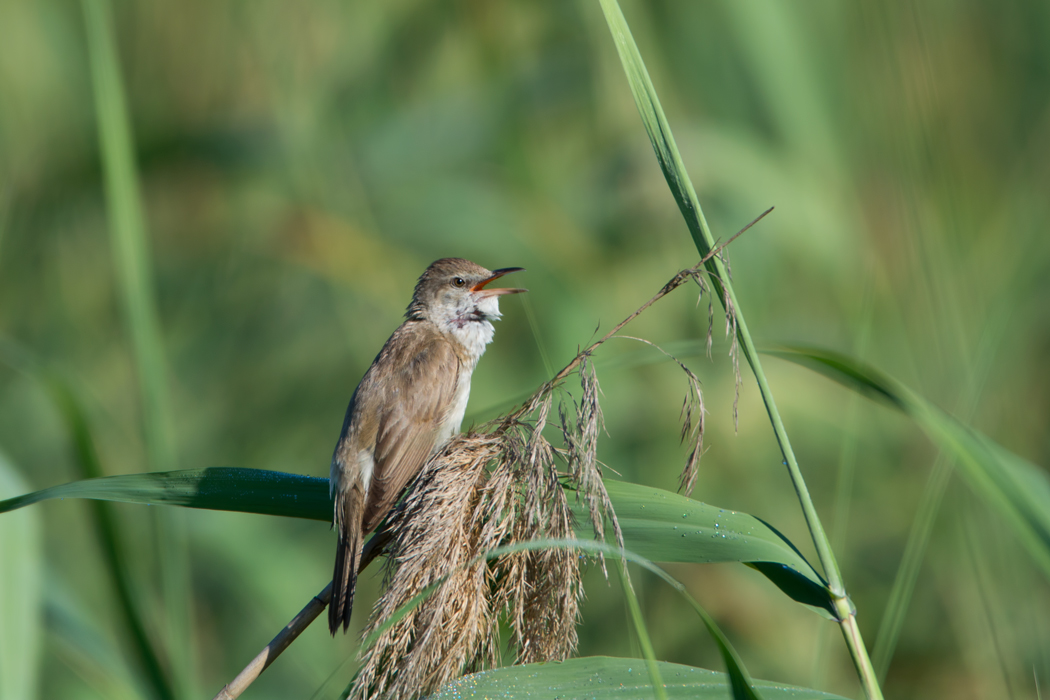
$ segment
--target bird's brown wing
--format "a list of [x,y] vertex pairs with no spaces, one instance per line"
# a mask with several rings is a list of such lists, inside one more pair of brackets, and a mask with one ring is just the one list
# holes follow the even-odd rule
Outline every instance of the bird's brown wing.
[[386,379],[388,390],[386,407],[379,420],[374,457],[374,466],[363,519],[363,530],[368,533],[377,527],[396,501],[404,488],[423,466],[435,447],[441,426],[447,417],[452,405],[460,372],[460,361],[449,342],[442,337],[432,337],[407,344],[405,355],[390,365],[397,367]]

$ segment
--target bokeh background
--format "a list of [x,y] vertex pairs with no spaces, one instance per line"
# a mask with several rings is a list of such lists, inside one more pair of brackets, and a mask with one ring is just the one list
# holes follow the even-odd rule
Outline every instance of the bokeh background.
[[[348,397],[408,303],[414,279],[431,260],[455,254],[494,267],[523,266],[528,296],[507,299],[494,342],[476,373],[467,421],[490,419],[571,358],[579,346],[630,312],[697,256],[643,131],[598,4],[594,1],[184,2],[116,2],[112,8],[145,204],[178,467],[243,466],[325,476]],[[761,344],[800,343],[836,349],[869,361],[1035,464],[1050,465],[1050,4],[1043,2],[793,3],[752,0],[625,0],[624,7],[716,235],[725,239],[771,204],[776,211],[731,247],[734,282],[752,332]],[[106,473],[147,471],[140,394],[110,240],[83,12],[70,0],[1,0],[0,5],[0,334],[8,346],[69,378],[84,401]],[[895,698],[1029,698],[1050,684],[1048,586],[1001,522],[955,480],[941,504],[885,690]],[[817,505],[831,530],[868,645],[873,644],[908,534],[938,454],[912,423],[800,368],[769,357],[764,364]],[[185,516],[192,576],[192,660],[203,697],[211,697],[330,579],[333,536],[324,524],[195,510]],[[0,527],[39,527],[42,605],[36,698],[133,698],[143,693],[86,503],[56,500]],[[711,361],[702,354],[708,301],[679,290],[628,329],[679,354],[704,380],[709,432],[695,499],[755,514],[778,527],[813,561],[811,545],[760,399],[745,368],[735,429],[733,371],[720,325]],[[856,695],[857,683],[837,630],[740,565],[670,567],[723,626],[755,676]],[[686,386],[680,373],[651,349],[626,340],[609,343],[597,358],[608,430],[598,454],[622,478],[672,490],[686,454],[678,440],[678,412]],[[67,430],[37,378],[0,366],[0,449],[6,457],[3,497],[79,478]],[[319,623],[307,632],[244,697],[333,697],[354,672],[355,635],[331,639]],[[669,589],[639,574],[637,580],[658,658],[720,670],[718,654],[706,633]],[[619,588],[590,573],[580,654],[637,655]],[[165,629],[152,513],[141,506],[114,507],[154,635]],[[364,611],[381,584],[377,569],[364,577],[358,610]],[[17,576],[0,550],[0,584]]]

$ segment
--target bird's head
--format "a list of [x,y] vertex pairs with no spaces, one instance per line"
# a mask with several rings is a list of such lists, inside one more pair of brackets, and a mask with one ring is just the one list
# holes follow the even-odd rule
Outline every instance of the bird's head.
[[487,288],[488,284],[507,274],[524,269],[515,267],[491,271],[465,259],[457,258],[443,258],[432,263],[419,279],[406,314],[409,319],[426,319],[442,325],[461,327],[469,322],[485,322],[498,319],[500,315],[498,300],[501,295],[520,293],[528,290],[517,288]]

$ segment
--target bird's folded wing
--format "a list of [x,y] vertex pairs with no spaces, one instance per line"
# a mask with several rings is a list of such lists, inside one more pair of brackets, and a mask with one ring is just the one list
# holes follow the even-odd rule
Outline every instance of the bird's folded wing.
[[433,450],[442,425],[451,407],[460,370],[459,360],[448,341],[441,338],[435,338],[406,349],[411,354],[392,364],[400,368],[386,378],[389,391],[385,412],[380,416],[376,440],[374,470],[369,488],[363,522],[365,533],[378,526],[398,498],[402,490],[423,466]]

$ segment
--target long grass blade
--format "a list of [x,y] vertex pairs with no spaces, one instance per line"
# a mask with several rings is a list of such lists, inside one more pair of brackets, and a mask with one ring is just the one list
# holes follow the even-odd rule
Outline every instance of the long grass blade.
[[[147,624],[141,613],[140,598],[123,552],[124,548],[112,511],[107,501],[118,499],[96,498],[91,511],[106,567],[113,581],[117,605],[131,640],[131,651],[139,663],[141,674],[137,681],[145,680],[145,687],[152,696],[166,700],[175,697],[173,687],[162,662],[163,650],[147,632]],[[64,485],[72,491],[108,483],[101,465],[85,411],[68,382],[59,374],[45,369],[31,353],[14,343],[0,338],[0,361],[26,377],[39,382],[51,399],[62,420],[71,444],[75,463],[84,479]],[[69,609],[70,603],[54,598],[54,589],[50,589],[50,607],[59,606],[60,610],[49,610],[49,614],[69,623],[75,631],[68,636],[82,639],[85,635],[80,633],[85,627]],[[3,501],[16,509],[48,498],[49,488]],[[65,647],[78,660],[82,660],[79,646],[74,643]],[[140,476],[155,477],[154,473]],[[85,646],[96,645],[94,640]]]
[[912,418],[934,443],[955,461],[961,475],[976,495],[998,512],[1011,527],[1024,547],[1046,576],[1050,579],[1050,480],[1044,470],[1012,453],[980,433],[968,427],[878,370],[839,353],[811,348],[790,348],[770,353],[810,368],[844,385],[890,406]]
[[627,603],[629,612],[645,662],[647,668],[653,694],[658,700],[668,700],[662,676],[641,610],[639,602],[629,575],[625,567],[614,567],[618,573]]
[[60,577],[52,576],[44,591],[48,627],[53,654],[89,685],[96,689],[98,696],[111,700],[140,700],[157,697],[152,688],[143,682],[143,677],[127,663],[127,655],[113,643],[112,635],[82,607]]
[[[585,697],[600,700],[647,700],[652,694],[646,671],[640,668],[640,659],[601,657],[580,657],[558,663],[530,664],[501,668],[463,676],[430,696],[427,700],[458,700],[465,697],[497,697],[507,700],[528,700],[548,696],[551,688],[556,688],[560,697]],[[705,669],[659,661],[658,667],[665,681],[664,689],[671,700],[723,700],[731,690],[723,674]],[[767,700],[845,700],[839,696],[805,688],[755,680],[754,685]]]
[[94,89],[101,151],[104,170],[112,249],[128,331],[130,335],[141,391],[144,416],[144,429],[150,462],[157,471],[170,471],[176,463],[174,442],[170,432],[169,402],[163,348],[154,292],[149,246],[134,155],[132,130],[128,117],[112,26],[111,8],[107,0],[83,0]]
[[[827,585],[791,542],[772,526],[751,515],[702,503],[679,494],[626,482],[606,481],[606,488],[612,501],[628,547],[654,561],[689,563],[740,561],[762,573],[792,598],[827,616],[831,615],[834,609]],[[586,522],[584,509],[578,504],[572,506],[579,522]]]
[[937,515],[952,473],[951,464],[942,455],[936,460],[907,541],[900,566],[876,636],[873,654],[873,663],[880,682],[884,682],[905,620],[909,603],[917,581],[925,550],[930,538]]
[[[907,612],[936,519],[953,470],[952,463],[944,451],[940,451],[936,460],[910,531],[905,548],[875,640],[873,660],[880,682],[886,678],[900,634],[907,618]],[[985,325],[977,357],[970,365],[971,369],[967,375],[965,392],[959,407],[960,415],[965,422],[971,419],[979,403],[980,393],[987,379],[1002,340],[1006,314],[997,314],[993,322]]]
[[[113,582],[117,604],[132,642],[131,646],[148,685],[156,696],[164,700],[171,700],[176,697],[175,690],[162,661],[164,654],[147,632],[147,624],[141,613],[140,597],[131,574],[114,514],[108,502],[94,499],[91,511],[106,565]],[[47,383],[55,403],[59,409],[71,439],[76,463],[88,481],[78,483],[89,483],[100,478],[103,472],[85,414],[72,391],[57,378],[51,377]]]
[[[715,288],[726,311],[734,317],[737,337],[744,355],[751,367],[760,391],[831,591],[846,642],[869,700],[881,700],[882,696],[842,580],[838,564],[798,464],[731,283],[727,268],[718,256],[714,256],[706,264]],[[607,21],[639,113],[669,187],[684,218],[699,253],[704,256],[714,248],[715,242],[638,48],[616,0],[599,0]]]
[[[42,598],[44,561],[40,513],[24,512],[0,522],[0,550],[3,554],[3,572],[0,576],[0,698],[35,698],[39,687],[43,642],[43,611]],[[0,452],[0,494],[8,494],[25,488],[25,483],[12,464]]]
[[331,503],[327,479],[264,470],[216,467],[196,470],[111,476],[68,483],[0,501],[0,514],[50,499],[79,498],[142,504],[173,505],[194,508],[276,515],[326,521],[331,521]]
[[[176,466],[163,348],[154,295],[148,240],[135,162],[132,130],[128,114],[112,22],[112,8],[107,0],[82,0],[105,181],[113,256],[138,376],[143,414],[145,440],[150,466],[157,471],[169,471]],[[158,515],[158,541],[167,620],[165,625],[180,696],[195,696],[190,620],[189,567],[185,527],[181,513],[168,512]]]

